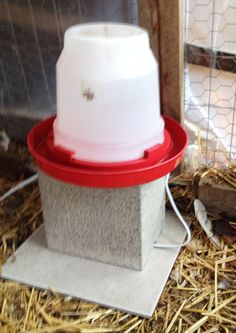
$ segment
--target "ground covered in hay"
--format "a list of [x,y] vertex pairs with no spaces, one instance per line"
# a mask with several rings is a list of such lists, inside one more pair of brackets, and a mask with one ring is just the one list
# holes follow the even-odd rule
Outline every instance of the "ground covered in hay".
[[[0,280],[0,333],[32,332],[82,332],[86,333],[109,332],[164,332],[207,333],[220,332],[231,333],[236,332],[236,245],[233,238],[221,238],[221,249],[217,249],[204,233],[194,216],[192,206],[195,195],[196,185],[190,178],[172,185],[172,190],[178,204],[191,222],[193,237],[191,243],[185,248],[180,253],[152,318],[148,320],[110,309],[104,308],[57,294],[32,288],[10,281]],[[13,252],[42,222],[42,212],[38,188],[36,184],[25,188],[0,203],[0,261],[2,265]],[[29,156],[25,148],[10,143],[8,152],[0,151],[0,195],[19,182],[33,173]],[[216,222],[221,217],[211,216]],[[230,221],[232,226],[236,225],[234,221]],[[18,260],[13,256],[13,260]]]

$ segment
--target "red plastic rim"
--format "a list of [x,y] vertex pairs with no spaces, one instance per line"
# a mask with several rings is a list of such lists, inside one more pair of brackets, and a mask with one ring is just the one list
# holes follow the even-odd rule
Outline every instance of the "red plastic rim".
[[93,163],[72,159],[73,152],[54,146],[53,141],[52,127],[55,117],[51,117],[36,125],[30,132],[28,138],[28,145],[29,149],[36,161],[38,168],[53,178],[76,185],[103,188],[116,188],[133,186],[143,184],[152,181],[169,173],[175,169],[180,162],[187,144],[187,135],[184,129],[176,122],[168,117],[164,117],[165,123],[165,138],[163,143],[145,151],[144,157],[140,159],[132,161],[119,163]]
[[53,131],[50,132],[47,138],[47,144],[50,155],[53,160],[61,164],[78,168],[81,168],[97,170],[110,171],[119,170],[117,171],[125,170],[129,170],[135,167],[142,167],[151,165],[160,161],[164,159],[168,155],[172,148],[172,141],[168,131],[164,130],[164,142],[146,150],[143,157],[132,161],[107,163],[95,162],[80,160],[74,157],[74,152],[66,149],[62,147],[54,145],[54,138]]

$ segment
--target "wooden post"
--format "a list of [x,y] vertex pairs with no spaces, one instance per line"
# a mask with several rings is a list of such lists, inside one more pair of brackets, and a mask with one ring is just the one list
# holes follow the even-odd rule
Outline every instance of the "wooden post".
[[159,59],[159,43],[158,36],[159,38],[158,27],[159,27],[158,20],[157,0],[139,0],[139,19],[140,25],[146,29],[149,33],[150,40],[151,46],[152,49],[156,58]]
[[140,24],[149,31],[152,46],[154,53],[159,61],[160,71],[161,108],[163,114],[170,116],[180,122],[183,122],[183,108],[184,110],[183,87],[184,83],[183,76],[184,51],[183,34],[183,0],[140,0],[139,2]]

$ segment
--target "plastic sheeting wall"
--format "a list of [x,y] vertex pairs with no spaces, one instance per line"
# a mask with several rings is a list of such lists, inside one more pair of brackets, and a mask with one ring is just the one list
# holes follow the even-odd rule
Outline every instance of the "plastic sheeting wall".
[[0,114],[15,114],[38,118],[43,117],[56,111],[55,81],[55,65],[63,46],[63,35],[66,28],[74,24],[92,21],[105,21],[137,23],[137,0],[0,0]]
[[202,141],[201,158],[197,160],[202,164],[225,167],[236,162],[236,49],[236,0],[186,0],[185,17],[186,17],[185,28],[186,56],[185,81],[185,116],[186,124],[192,137],[192,142],[196,141],[198,134]]

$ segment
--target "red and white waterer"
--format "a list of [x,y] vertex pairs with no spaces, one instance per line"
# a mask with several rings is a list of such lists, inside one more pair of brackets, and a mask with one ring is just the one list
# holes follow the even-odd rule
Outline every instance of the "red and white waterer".
[[51,118],[37,125],[30,133],[28,142],[30,149],[41,169],[50,175],[64,181],[80,185],[100,187],[120,187],[141,184],[158,178],[172,171],[180,161],[187,141],[186,134],[178,124],[169,118],[162,118],[160,114],[160,107],[158,69],[157,63],[150,48],[148,35],[146,31],[136,26],[128,25],[99,23],[73,26],[66,31],[63,50],[57,64],[57,115],[55,120]]
[[[177,252],[171,252],[163,260],[164,252],[153,253],[153,245],[159,236],[165,220],[165,187],[166,177],[179,163],[183,155],[187,142],[187,137],[183,128],[173,120],[160,114],[158,67],[149,45],[148,33],[139,27],[122,24],[97,23],[73,26],[66,31],[63,50],[57,64],[57,115],[41,122],[32,129],[28,138],[28,146],[36,161],[39,172],[39,182],[42,201],[46,239],[48,248],[57,251],[61,270],[72,260],[59,254],[64,253],[83,258],[74,265],[75,272],[80,266],[82,274],[73,275],[73,270],[70,280],[77,286],[72,290],[71,286],[55,280],[54,289],[86,299],[141,314],[151,314],[164,282],[168,275]],[[54,254],[47,250],[47,264],[52,261],[52,265],[45,277],[47,285],[51,284],[50,276],[57,273],[53,270]],[[160,272],[160,285],[154,284],[157,272]],[[134,270],[142,271],[142,275],[135,275]],[[136,306],[140,299],[143,305]],[[144,312],[143,304],[147,305]],[[105,290],[103,284],[106,280]]]

